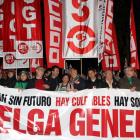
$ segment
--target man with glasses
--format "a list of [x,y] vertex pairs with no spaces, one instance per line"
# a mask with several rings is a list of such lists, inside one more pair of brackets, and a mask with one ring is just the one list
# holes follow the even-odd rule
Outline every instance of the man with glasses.
[[136,77],[134,75],[134,71],[132,67],[129,66],[124,69],[125,78],[120,79],[119,83],[120,87],[121,88],[126,89],[130,89],[131,92],[136,91],[140,91],[140,80]]
[[27,84],[26,89],[37,88],[35,89],[44,90],[48,90],[50,88],[48,80],[46,80],[43,76],[44,72],[44,68],[42,66],[38,66],[36,69],[36,77],[32,79],[29,80]]
[[113,79],[113,75],[112,70],[108,69],[104,72],[105,79],[103,80],[102,87],[105,88],[119,88],[119,84],[117,80],[116,81],[114,77]]

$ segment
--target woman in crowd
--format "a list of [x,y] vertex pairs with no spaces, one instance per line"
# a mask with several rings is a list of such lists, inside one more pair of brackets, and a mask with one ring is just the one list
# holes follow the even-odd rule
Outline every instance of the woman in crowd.
[[19,91],[20,89],[23,90],[26,88],[28,80],[28,75],[26,71],[21,71],[20,74],[20,79],[17,83],[16,81],[15,88],[17,88]]
[[69,75],[68,74],[64,74],[62,78],[62,83],[61,83],[57,86],[55,91],[69,91],[67,92],[74,90],[74,89],[73,85],[70,85],[69,80]]
[[6,82],[4,83],[4,87],[9,88],[14,88],[16,83],[16,80],[15,71],[11,69],[11,70],[8,71],[7,76]]

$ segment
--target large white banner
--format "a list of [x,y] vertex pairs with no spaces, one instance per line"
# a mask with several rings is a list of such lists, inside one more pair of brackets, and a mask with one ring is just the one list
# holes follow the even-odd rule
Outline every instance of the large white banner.
[[64,58],[84,58],[89,57],[93,58],[97,57],[97,53],[98,37],[98,1],[96,0],[64,0],[62,1],[63,19],[63,46],[62,44],[63,49],[62,53]]
[[85,139],[92,140],[94,139],[99,140],[125,140],[131,139],[136,140],[140,139],[140,93],[136,92],[131,93],[130,90],[119,90],[111,89],[113,90],[103,89],[97,89],[85,90],[74,93],[72,92],[56,92],[44,91],[33,89],[26,90],[20,93],[19,93],[17,89],[11,89],[0,87],[0,140],[47,140],[45,139],[53,140],[87,140]]

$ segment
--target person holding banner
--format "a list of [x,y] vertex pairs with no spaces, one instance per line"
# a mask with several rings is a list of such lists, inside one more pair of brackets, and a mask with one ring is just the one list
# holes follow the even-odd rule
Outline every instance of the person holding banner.
[[7,78],[5,84],[4,82],[4,87],[7,88],[14,88],[16,83],[16,79],[15,72],[13,69],[10,69],[7,74]]
[[74,90],[72,91],[76,92],[80,90],[86,89],[85,88],[85,81],[79,74],[78,76],[78,71],[76,67],[72,67],[70,71],[70,76],[71,74],[72,79],[69,83],[74,86]]
[[60,78],[58,77],[59,73],[59,67],[55,65],[51,67],[52,73],[48,78],[49,83],[50,87],[50,89],[48,90],[55,91],[56,89],[56,88],[59,84],[60,83],[62,82]]
[[28,82],[28,75],[26,71],[21,71],[20,74],[20,80],[16,82],[15,87],[16,88],[20,91],[20,88],[23,92],[24,88],[25,90]]
[[6,79],[2,78],[2,71],[0,69],[0,85],[4,86],[5,80]]
[[117,80],[114,78],[113,79],[113,75],[112,70],[108,69],[107,69],[104,74],[105,78],[103,81],[103,83],[102,87],[105,88],[119,88],[119,84]]
[[102,81],[97,78],[96,75],[96,71],[95,73],[94,69],[89,69],[88,72],[89,79],[87,80],[86,81],[86,88],[89,89],[98,88],[102,88]]
[[48,80],[46,80],[43,76],[44,72],[44,68],[42,66],[38,66],[36,69],[36,77],[32,79],[29,80],[27,84],[26,89],[37,88],[35,89],[44,90],[48,90],[50,88]]
[[125,78],[121,78],[119,82],[120,88],[126,89],[130,89],[131,92],[136,91],[140,91],[140,80],[135,76],[134,75],[134,71],[132,67],[129,66],[124,69]]
[[64,74],[62,78],[62,82],[63,81],[61,84],[60,82],[58,86],[57,86],[55,91],[69,91],[67,92],[72,91],[74,90],[73,85],[70,85],[69,80],[69,75],[68,74]]

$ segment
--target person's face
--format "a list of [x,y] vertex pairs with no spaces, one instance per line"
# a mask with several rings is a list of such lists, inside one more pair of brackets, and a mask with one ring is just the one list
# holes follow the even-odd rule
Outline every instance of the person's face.
[[18,82],[20,80],[20,76],[18,74],[17,79]]
[[37,76],[38,76],[42,77],[44,73],[44,68],[41,67],[36,70]]
[[106,79],[111,80],[112,80],[113,76],[113,75],[111,70],[107,70],[105,75]]
[[14,72],[8,72],[8,77],[11,78],[12,78],[14,74],[12,73]]
[[89,70],[91,71],[88,71],[88,76],[92,79],[96,78],[95,77],[95,72],[93,70]]
[[64,83],[68,83],[69,79],[69,78],[66,74],[62,79],[62,80]]
[[53,72],[52,70],[52,74],[56,77],[58,77],[59,73],[59,69],[57,68],[55,68]]
[[45,73],[45,77],[49,77],[49,76],[51,73],[51,71],[47,71],[49,72]]
[[70,75],[74,78],[75,73],[76,75],[76,70],[75,69],[71,69],[70,71]]
[[128,71],[125,72],[131,77],[134,76],[134,72],[133,68],[129,67],[128,70]]
[[21,79],[22,81],[26,81],[27,79],[27,75],[24,73],[21,74]]

